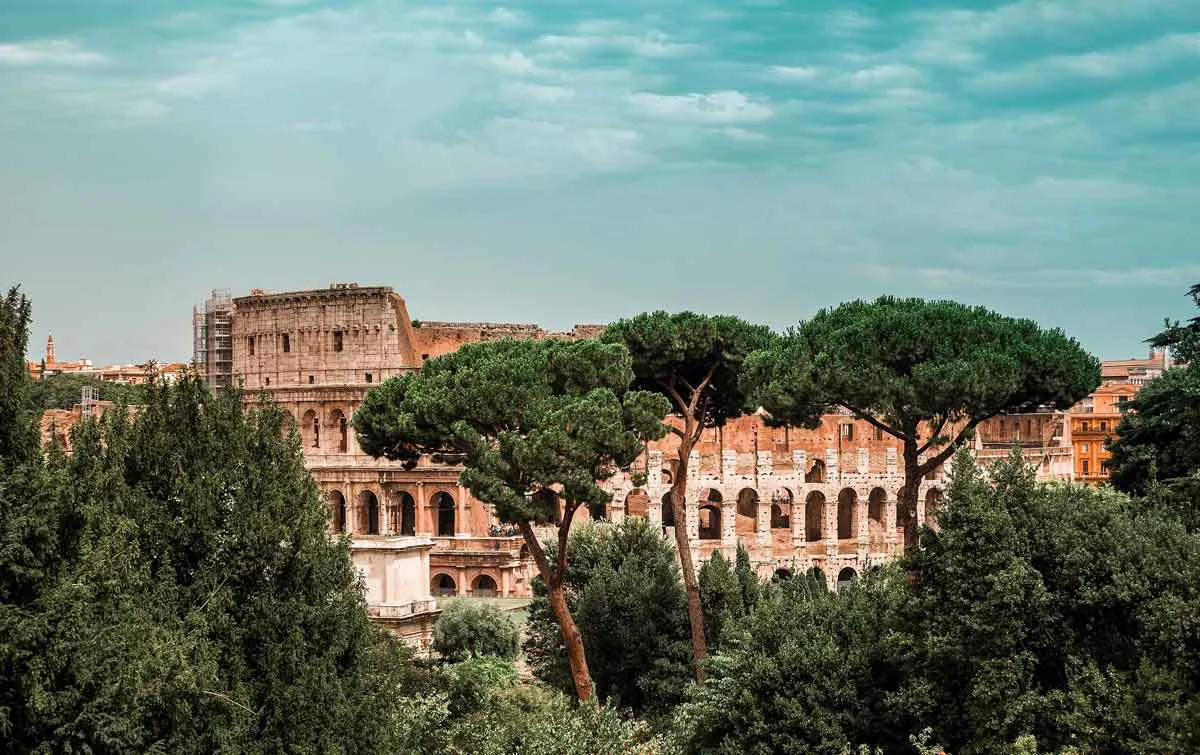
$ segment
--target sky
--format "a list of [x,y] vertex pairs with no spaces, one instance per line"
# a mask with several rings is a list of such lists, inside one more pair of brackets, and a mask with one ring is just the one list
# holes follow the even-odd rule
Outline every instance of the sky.
[[1064,329],[1103,359],[1142,354],[1164,319],[1193,315],[1185,290],[1200,278],[1200,8],[1198,0],[837,1],[624,0],[511,2],[328,0],[0,0],[0,286],[19,282],[34,303],[33,357],[53,331],[59,356],[103,362],[186,359],[191,351],[191,308],[215,288],[290,290],[350,281],[393,286],[420,320],[537,322],[556,330],[656,309],[730,312],[780,329],[845,300],[889,294],[956,299]]

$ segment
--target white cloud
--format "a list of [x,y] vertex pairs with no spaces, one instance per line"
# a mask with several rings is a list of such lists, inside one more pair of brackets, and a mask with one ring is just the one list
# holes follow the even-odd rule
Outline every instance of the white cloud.
[[56,66],[89,67],[104,64],[108,59],[103,55],[86,49],[69,40],[46,40],[18,43],[0,44],[0,65],[23,66],[51,65]]
[[780,78],[797,81],[807,81],[816,78],[818,72],[816,68],[812,66],[787,66],[778,65],[769,67],[770,72]]
[[211,71],[200,70],[182,74],[157,81],[153,88],[156,93],[167,96],[186,98],[199,98],[211,92],[227,87],[233,83],[234,79],[230,74]]
[[601,24],[594,22],[579,27],[579,32],[570,34],[550,34],[539,37],[535,43],[539,48],[563,52],[574,53],[610,50],[645,58],[676,58],[699,52],[702,48],[696,44],[671,41],[666,34],[655,30],[642,35],[615,32],[613,24]]
[[519,51],[513,50],[506,54],[493,56],[488,60],[494,67],[504,72],[516,75],[523,75],[531,73],[536,67],[533,60]]
[[708,93],[692,93],[684,95],[664,95],[646,92],[639,92],[629,96],[630,101],[638,109],[649,116],[667,120],[706,123],[746,123],[767,120],[774,114],[768,105],[754,101],[739,91],[728,90]]
[[560,86],[537,84],[521,81],[503,82],[500,92],[503,98],[510,101],[546,103],[554,103],[572,99],[575,95],[574,89]]
[[842,75],[839,80],[849,86],[864,88],[912,86],[920,82],[923,77],[920,71],[910,65],[894,63],[888,63],[860,69]]
[[928,34],[942,39],[963,41],[994,42],[1013,37],[1032,36],[1065,35],[1101,29],[1110,29],[1147,19],[1160,18],[1172,13],[1195,9],[1194,0],[1047,0],[1018,0],[987,10],[922,11],[913,15],[929,24]]
[[1012,269],[943,267],[939,268],[882,266],[865,267],[863,271],[872,277],[892,282],[901,281],[913,282],[931,289],[953,291],[967,289],[1018,288],[1084,288],[1103,287],[1132,288],[1181,287],[1181,281],[1195,280],[1200,274],[1200,265],[1116,268],[1030,268]]

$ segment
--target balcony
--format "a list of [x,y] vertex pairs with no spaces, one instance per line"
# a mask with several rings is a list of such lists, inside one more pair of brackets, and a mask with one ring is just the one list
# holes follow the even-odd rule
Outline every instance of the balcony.
[[397,604],[377,604],[368,606],[368,612],[371,617],[381,619],[401,619],[437,611],[436,599],[431,599],[418,600],[407,603]]

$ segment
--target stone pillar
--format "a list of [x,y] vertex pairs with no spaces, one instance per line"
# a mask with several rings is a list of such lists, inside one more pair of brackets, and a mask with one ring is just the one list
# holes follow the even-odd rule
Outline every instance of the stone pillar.
[[461,538],[469,538],[474,534],[471,519],[470,519],[472,507],[468,499],[468,492],[460,482],[457,486],[457,494],[456,529],[455,536]]
[[661,498],[661,494],[664,492],[662,479],[663,457],[663,452],[660,450],[652,450],[648,452],[647,479],[646,491],[652,501],[657,498]]
[[736,524],[737,508],[736,499],[732,501],[723,499],[720,505],[721,517],[721,538],[723,555],[728,559],[732,560],[736,555],[737,543]]
[[427,499],[424,482],[417,482],[414,496],[415,514],[415,531],[418,536],[432,537],[435,531],[433,524],[432,516]]
[[798,489],[797,496],[792,505],[791,518],[792,541],[793,547],[805,552],[806,548],[806,530],[805,532],[807,514],[806,509],[806,500],[802,490]]
[[648,519],[653,525],[662,526],[663,518],[663,505],[661,495],[652,495],[648,507]]
[[792,454],[793,470],[797,477],[798,481],[803,482],[807,471],[807,452],[804,450],[794,450]]
[[861,447],[857,449],[857,472],[864,475],[869,474],[870,460],[868,448]]
[[826,545],[827,555],[832,556],[836,555],[838,546],[837,533],[839,501],[838,497],[835,493],[832,498],[826,492],[826,501],[824,509],[823,526],[823,534]]
[[896,447],[889,447],[887,450],[886,461],[887,475],[893,477],[897,476],[898,472],[898,455]]
[[[863,490],[856,490],[857,499],[856,503],[857,525],[857,551],[860,564],[864,563],[869,546],[869,489],[864,496]],[[860,449],[860,454],[867,449]]]
[[758,451],[756,455],[756,472],[759,479],[772,477],[774,473],[773,452],[769,451]]
[[[698,540],[698,526],[699,518],[698,514],[699,506],[698,502],[685,497],[686,521],[687,530],[691,542],[695,544]],[[676,526],[679,526],[679,522],[676,522]]]
[[692,488],[694,482],[698,480],[700,476],[701,456],[698,450],[694,449],[689,453],[688,462],[688,486]]
[[918,489],[917,493],[916,510],[916,517],[915,526],[918,531],[925,521],[926,514],[925,497],[925,490],[926,486],[922,484]]
[[512,589],[512,569],[503,569],[501,573],[501,596],[506,597],[511,597]]
[[608,519],[612,522],[618,524],[624,521],[626,512],[626,505],[625,503],[628,493],[621,495],[619,493],[614,495],[608,506]]
[[772,502],[768,500],[764,501],[760,497],[757,502],[756,513],[756,540],[759,545],[768,545],[771,541],[771,532],[770,528],[771,520],[771,512]]
[[459,596],[464,596],[469,594],[468,591],[470,587],[466,574],[466,567],[457,567],[456,580]]
[[886,495],[884,511],[884,523],[886,543],[886,549],[889,554],[895,554],[897,550],[897,504],[895,495],[887,490]]
[[838,477],[838,470],[839,458],[837,450],[833,448],[827,448],[825,452],[826,478],[826,483],[833,483],[837,481]]

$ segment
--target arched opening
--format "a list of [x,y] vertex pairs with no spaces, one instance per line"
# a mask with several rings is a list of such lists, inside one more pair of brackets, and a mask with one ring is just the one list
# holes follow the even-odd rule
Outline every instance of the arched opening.
[[476,577],[472,585],[472,593],[478,597],[496,597],[498,594],[498,588],[495,579],[489,575],[482,574]]
[[782,582],[791,579],[793,576],[793,570],[786,568],[779,568],[774,572],[773,579],[774,582]]
[[666,486],[669,486],[673,484],[673,474],[671,470],[666,468],[661,468],[661,475],[660,479],[662,484]]
[[735,531],[739,534],[752,534],[756,532],[757,526],[757,518],[759,498],[756,490],[749,488],[745,488],[738,492],[736,507]]
[[671,500],[671,495],[669,491],[662,496],[662,525],[665,527],[671,527],[675,526],[674,512]]
[[309,447],[316,448],[320,447],[320,421],[316,414],[313,410],[308,410],[303,415],[301,424],[302,442],[305,447]]
[[457,587],[453,578],[444,573],[435,575],[431,581],[431,591],[435,597],[449,597],[457,594]]
[[785,488],[776,492],[773,497],[773,501],[771,509],[771,528],[789,530],[791,525],[792,501],[792,495],[790,490]]
[[871,490],[868,500],[868,521],[869,541],[874,542],[882,542],[886,535],[886,527],[884,521],[884,514],[886,507],[887,494],[885,490],[877,487]]
[[347,512],[345,498],[341,492],[336,490],[327,492],[327,501],[330,508],[330,513],[333,530],[338,533],[345,533],[347,524]]
[[815,459],[805,476],[805,483],[825,483],[825,471],[826,467],[824,461],[820,459]]
[[436,519],[436,535],[442,537],[452,537],[456,534],[455,525],[455,503],[452,497],[446,492],[438,492],[433,496],[431,503]]
[[378,499],[374,493],[370,491],[363,491],[359,496],[359,507],[365,523],[363,528],[368,535],[376,535],[380,534],[380,512]]
[[399,510],[400,514],[399,519],[400,524],[399,531],[400,535],[415,535],[415,528],[416,508],[415,501],[412,495],[407,492],[400,492],[400,499]]
[[851,539],[856,537],[858,527],[857,494],[853,488],[845,488],[839,493],[837,507],[837,536],[839,540]]
[[813,567],[805,574],[805,578],[811,588],[821,592],[828,592],[828,584],[823,570],[817,567]]
[[942,490],[938,488],[932,488],[926,492],[925,499],[925,515],[924,522],[926,526],[935,531],[940,529],[937,518],[940,506],[943,496]]
[[607,520],[608,513],[606,504],[601,503],[588,508],[593,521],[603,521]]
[[857,578],[857,573],[851,567],[846,567],[841,570],[838,575],[837,588],[839,591],[855,582]]
[[625,510],[626,516],[635,517],[648,517],[650,499],[641,488],[635,488],[626,496],[625,505]]
[[699,519],[698,538],[701,540],[719,540],[721,537],[721,513],[719,505],[703,505],[699,508],[698,515]]
[[344,414],[341,410],[335,409],[331,414],[331,424],[337,434],[337,450],[343,453],[347,451],[348,447],[348,423]]
[[818,491],[811,491],[806,498],[805,525],[805,537],[807,541],[812,542],[824,540],[824,525],[826,501],[824,495]]

